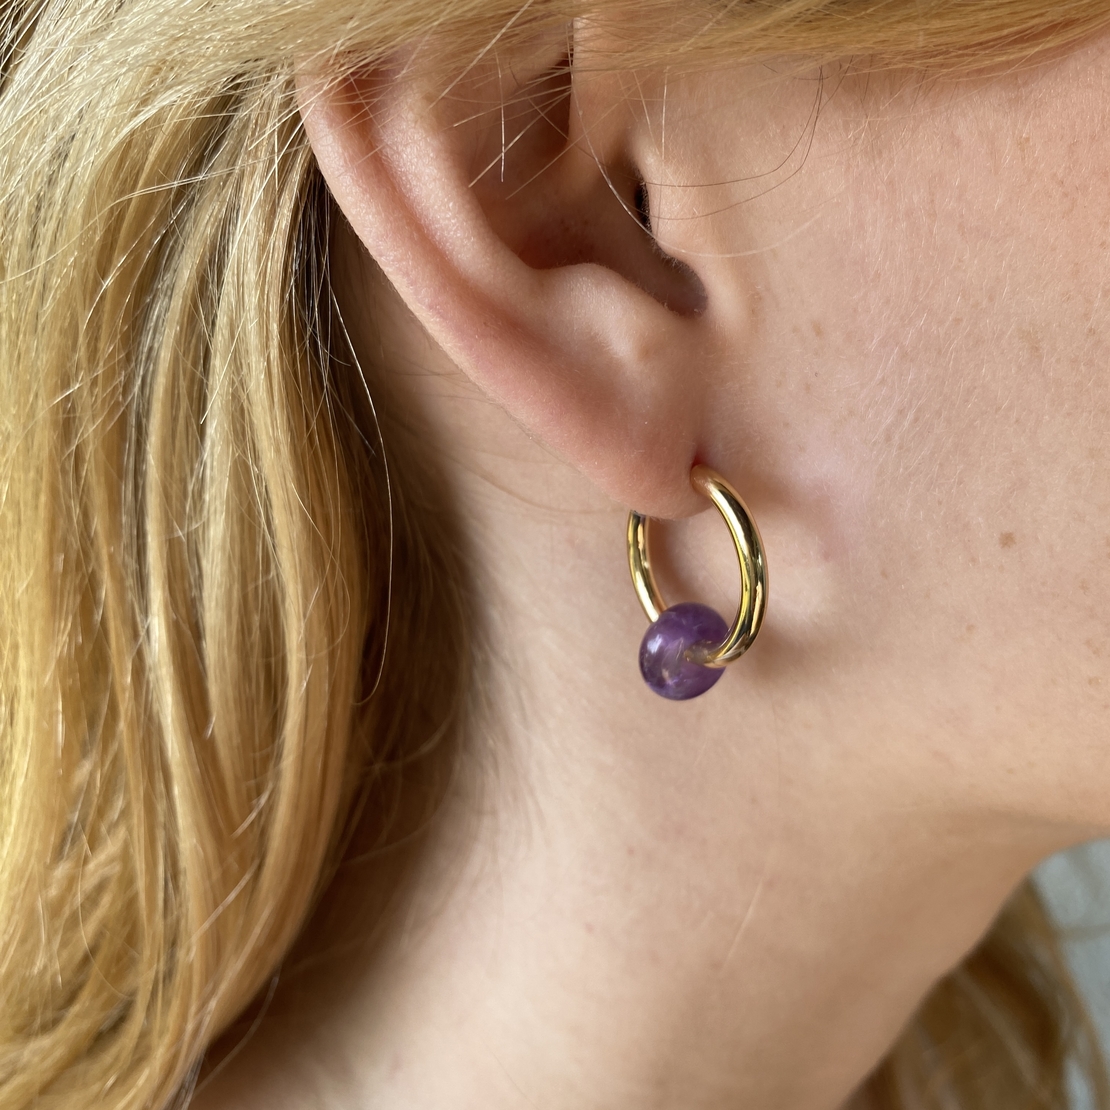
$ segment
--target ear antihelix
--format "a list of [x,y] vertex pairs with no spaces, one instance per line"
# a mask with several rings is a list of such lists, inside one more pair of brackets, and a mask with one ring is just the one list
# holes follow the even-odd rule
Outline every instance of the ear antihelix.
[[[628,131],[621,126],[610,132],[586,119],[594,100],[581,104],[568,53],[551,52],[543,68],[506,67],[505,60],[496,61],[490,74],[475,75],[465,90],[457,90],[460,116],[451,126],[468,160],[467,184],[480,205],[492,230],[517,257],[532,269],[547,270],[586,264],[601,265],[640,288],[673,312],[683,316],[698,315],[706,306],[705,290],[695,272],[660,249],[652,232],[650,186],[627,155]],[[508,72],[515,82],[510,88]]]

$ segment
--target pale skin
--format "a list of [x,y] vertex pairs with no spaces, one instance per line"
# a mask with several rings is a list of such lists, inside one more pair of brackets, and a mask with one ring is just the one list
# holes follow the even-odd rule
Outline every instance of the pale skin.
[[[578,42],[568,138],[538,123],[499,160],[505,84],[540,81],[566,44],[539,44],[440,98],[414,57],[407,78],[327,88],[306,76],[301,107],[322,171],[349,223],[335,243],[338,295],[368,360],[380,345],[414,429],[450,477],[492,632],[490,749],[446,803],[408,900],[371,960],[320,974],[272,1018],[196,1101],[203,1108],[701,1110],[746,1107],[833,1110],[847,1102],[929,988],[979,940],[1010,891],[1042,857],[1110,826],[1110,635],[1110,479],[1103,428],[1109,418],[1110,44],[1101,40],[1017,73],[941,79],[756,65],[688,75],[588,73],[589,36]],[[705,507],[687,480],[693,461],[709,462],[741,490],[760,525],[771,569],[769,611],[758,644],[697,702],[667,703],[644,688],[635,661],[645,621],[628,580],[623,532],[628,508],[684,519]],[[720,521],[710,510],[669,530],[667,590],[733,612],[736,570]],[[653,235],[697,280],[669,268],[613,194],[631,204],[637,177],[647,182]],[[532,117],[528,96],[505,116],[510,140]]]

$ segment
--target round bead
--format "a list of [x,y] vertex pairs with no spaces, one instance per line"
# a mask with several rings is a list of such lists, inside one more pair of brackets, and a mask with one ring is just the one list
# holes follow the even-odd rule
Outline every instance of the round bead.
[[681,603],[664,610],[649,627],[642,641],[639,656],[641,673],[649,687],[661,696],[674,700],[686,700],[700,695],[713,686],[721,677],[723,669],[700,666],[686,658],[687,651],[697,643],[716,645],[722,642],[728,633],[728,625],[718,613],[709,607],[695,603]]

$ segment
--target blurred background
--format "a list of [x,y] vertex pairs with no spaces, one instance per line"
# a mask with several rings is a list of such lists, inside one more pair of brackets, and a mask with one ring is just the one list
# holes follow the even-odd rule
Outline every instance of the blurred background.
[[[1105,1053],[1110,1060],[1110,839],[1090,843],[1049,858],[1036,870],[1034,878],[1064,934],[1066,953],[1075,971],[1079,985],[1085,994],[1091,1015],[1100,1032]],[[1084,1086],[1074,1081],[1071,1099],[1076,1110],[1087,1110],[1093,1103]]]

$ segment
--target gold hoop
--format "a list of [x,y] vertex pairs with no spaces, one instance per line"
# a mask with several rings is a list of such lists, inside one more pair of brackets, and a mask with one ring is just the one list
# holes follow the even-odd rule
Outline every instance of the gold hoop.
[[[740,600],[735,618],[723,642],[715,647],[699,649],[697,644],[689,653],[690,661],[710,668],[722,668],[742,655],[757,637],[764,615],[767,593],[767,573],[762,543],[757,526],[740,496],[729,483],[709,467],[698,465],[691,471],[691,482],[695,489],[710,499],[723,517],[731,535],[739,561],[740,577]],[[649,620],[654,623],[667,608],[656,583],[648,555],[648,533],[651,519],[633,511],[628,520],[628,548],[630,572],[637,595]]]

